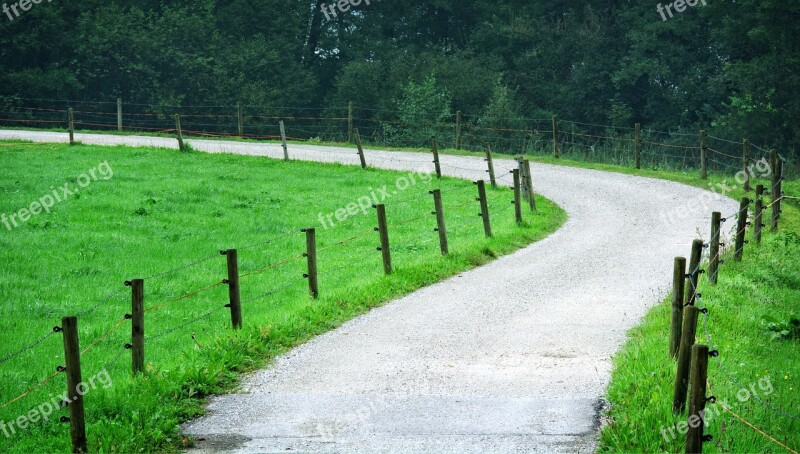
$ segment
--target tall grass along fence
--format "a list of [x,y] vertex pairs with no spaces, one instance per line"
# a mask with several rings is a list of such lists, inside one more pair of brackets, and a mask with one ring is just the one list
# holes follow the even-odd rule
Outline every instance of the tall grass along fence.
[[[82,368],[82,359],[104,348],[109,356],[99,373],[109,370],[123,358],[129,358],[131,375],[141,374],[145,369],[148,345],[180,332],[186,332],[202,321],[227,313],[231,330],[240,330],[245,324],[249,313],[260,310],[259,304],[270,304],[287,297],[289,291],[305,287],[312,301],[328,290],[325,286],[326,277],[333,279],[345,271],[333,254],[345,248],[358,251],[356,258],[362,266],[381,266],[386,275],[392,274],[398,265],[394,250],[413,250],[415,256],[425,249],[447,255],[466,238],[477,235],[493,237],[492,219],[514,216],[512,226],[524,222],[523,213],[536,211],[529,162],[520,159],[519,167],[505,174],[495,176],[489,155],[487,167],[492,169],[490,182],[479,180],[462,188],[448,190],[436,189],[386,203],[357,207],[351,204],[344,208],[351,215],[362,208],[373,211],[375,228],[357,233],[349,233],[347,238],[331,238],[323,217],[323,228],[298,228],[258,243],[224,250],[167,271],[143,278],[133,278],[88,309],[76,315],[63,317],[58,325],[29,343],[0,358],[1,365],[43,347],[61,337],[63,344],[63,363],[54,366],[52,373],[38,380],[36,384],[13,398],[0,404],[0,409],[30,399],[34,392],[55,380],[63,380],[66,391],[65,398],[58,403],[56,411],[66,407],[69,413],[57,420],[69,424],[73,452],[87,451],[84,399],[85,372]],[[149,303],[146,289],[153,284],[158,285],[180,272],[210,264],[215,265],[218,274],[208,275],[207,284],[175,297]],[[154,321],[161,310],[226,286],[227,293],[203,312],[178,322],[169,316]],[[126,294],[130,296],[130,306],[119,308],[119,318],[106,321],[106,328],[79,326],[79,322]],[[423,198],[429,198],[430,209],[400,220],[392,215],[402,206]],[[414,244],[394,244],[392,235],[409,228],[419,232]],[[244,271],[240,270],[240,258],[247,257],[247,263],[256,263],[269,251],[271,256],[285,257]],[[486,185],[501,187],[507,185],[514,191],[499,191],[496,197],[509,203],[491,207]],[[271,290],[261,294],[248,294],[248,283],[255,279],[268,280]],[[404,161],[433,167],[440,179],[442,165],[434,153],[434,161],[405,159]],[[79,332],[98,333],[87,343],[82,342]],[[21,429],[31,420],[24,414],[16,425]],[[439,243],[437,248],[421,249],[428,243]],[[199,346],[193,331],[192,340]]]
[[[697,240],[693,242],[689,259],[682,257],[675,258],[673,272],[672,307],[668,350],[670,358],[676,362],[676,373],[674,385],[672,409],[674,414],[687,414],[685,453],[702,453],[704,443],[713,441],[714,435],[705,433],[705,413],[707,404],[715,405],[776,445],[791,452],[795,451],[739,415],[721,401],[720,396],[710,395],[712,387],[708,379],[709,358],[714,358],[711,366],[719,369],[726,378],[740,389],[745,388],[726,367],[726,352],[720,352],[714,346],[708,327],[709,320],[713,315],[708,305],[704,304],[700,287],[701,276],[706,275],[706,285],[717,285],[719,273],[724,272],[722,256],[729,251],[732,260],[741,262],[744,258],[748,243],[746,236],[748,228],[752,227],[752,237],[756,245],[761,244],[764,228],[774,232],[778,231],[781,214],[781,202],[788,197],[783,194],[784,168],[783,160],[774,151],[771,156],[771,183],[769,189],[759,184],[756,188],[756,199],[743,198],[737,211],[724,216],[719,212],[712,213],[710,238],[708,242]],[[753,400],[779,415],[793,419],[800,419],[800,414],[790,414],[753,394]],[[698,323],[701,315],[704,321],[705,344],[696,343]],[[722,227],[725,223],[736,224],[731,227],[730,244],[726,244]],[[702,258],[706,249],[708,260],[704,263]]]
[[753,162],[769,156],[769,146],[759,146],[746,139],[718,137],[705,131],[688,132],[682,131],[663,132],[647,129],[638,124],[622,127],[551,118],[484,118],[457,112],[448,120],[435,122],[420,117],[412,122],[400,120],[401,112],[371,109],[350,104],[341,108],[314,108],[236,105],[218,106],[179,106],[125,103],[121,99],[105,101],[75,101],[14,98],[1,99],[0,125],[8,127],[43,128],[74,131],[80,130],[130,132],[177,135],[181,143],[183,136],[210,138],[355,143],[357,130],[363,143],[397,147],[427,147],[434,136],[442,149],[481,151],[489,148],[499,153],[543,155],[627,166],[699,172],[705,178],[709,172],[743,173],[746,181]]

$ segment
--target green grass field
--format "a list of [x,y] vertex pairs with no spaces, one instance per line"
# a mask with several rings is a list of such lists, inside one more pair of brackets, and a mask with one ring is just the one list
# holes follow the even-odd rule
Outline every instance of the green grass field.
[[[493,259],[549,235],[566,220],[565,213],[547,200],[538,200],[539,213],[525,212],[525,224],[516,226],[509,189],[488,190],[494,238],[484,238],[474,184],[463,180],[341,166],[156,149],[2,143],[0,157],[4,171],[0,179],[0,214],[7,214],[0,226],[0,294],[5,302],[0,308],[0,432],[0,452],[69,452],[69,425],[57,420],[68,413],[64,408],[21,429],[17,420],[65,391],[64,373],[17,401],[4,405],[54,373],[63,362],[61,335],[56,333],[18,356],[12,355],[51,331],[65,315],[78,315],[81,341],[83,380],[95,379],[97,386],[85,395],[88,443],[92,452],[174,451],[192,441],[181,439],[178,423],[201,413],[205,396],[234,388],[242,372],[266,365],[276,355],[386,301]],[[146,373],[134,379],[130,375],[130,352],[123,348],[130,339],[130,290],[123,282],[145,277],[146,337]],[[382,269],[374,209],[354,209],[352,204],[380,193],[385,184],[390,194],[386,203],[395,272],[387,278]],[[245,329],[231,330],[227,288],[219,284],[226,276],[226,262],[219,250],[238,247]],[[303,227],[317,227],[321,297],[314,301],[307,293]],[[429,189],[442,188],[452,254],[440,255]],[[77,192],[23,223],[19,211],[37,201],[47,203],[64,185]],[[348,219],[326,229],[319,221],[346,209]],[[199,289],[207,289],[189,298],[177,299]]]

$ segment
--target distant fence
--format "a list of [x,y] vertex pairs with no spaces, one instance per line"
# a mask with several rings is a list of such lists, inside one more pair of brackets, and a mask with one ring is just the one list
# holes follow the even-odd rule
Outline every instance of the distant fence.
[[[415,239],[413,246],[415,250],[428,243],[438,242],[438,254],[447,255],[454,249],[450,239],[451,233],[460,236],[481,234],[488,238],[493,237],[492,220],[500,216],[512,216],[516,226],[524,220],[523,213],[536,211],[529,161],[521,160],[512,171],[495,175],[492,156],[488,153],[485,169],[463,169],[440,162],[434,148],[433,160],[404,158],[404,162],[430,166],[433,162],[437,178],[441,178],[441,167],[490,173],[490,181],[479,180],[464,188],[446,190],[436,189],[386,203],[366,204],[358,207],[347,205],[349,216],[359,209],[374,210],[375,228],[358,233],[349,233],[347,238],[333,240],[326,238],[328,229],[299,228],[278,235],[259,243],[226,250],[149,277],[132,279],[89,308],[74,316],[64,317],[58,326],[29,343],[0,358],[1,365],[44,346],[49,339],[61,334],[64,346],[64,363],[24,392],[0,405],[0,410],[26,398],[63,374],[66,382],[66,399],[60,404],[68,408],[69,416],[61,416],[60,421],[69,424],[74,452],[86,452],[87,446],[82,381],[81,359],[100,345],[112,346],[111,335],[124,329],[129,330],[130,336],[124,344],[113,347],[108,360],[96,376],[112,367],[123,357],[129,354],[132,375],[144,372],[146,345],[186,329],[217,314],[229,312],[231,329],[241,329],[249,311],[257,310],[254,305],[260,301],[273,300],[291,288],[295,289],[304,282],[312,299],[317,299],[326,289],[320,282],[320,276],[338,271],[342,264],[327,261],[323,267],[318,261],[319,254],[348,247],[356,249],[360,252],[354,259],[363,264],[370,261],[381,264],[386,275],[392,274],[397,266],[392,254],[395,246],[389,233],[419,225],[428,234]],[[226,276],[209,276],[208,285],[150,305],[146,304],[145,285],[195,267],[225,259]],[[220,287],[227,287],[228,298],[200,314],[168,326],[160,326],[145,337],[145,325],[148,318],[162,309]],[[78,322],[130,291],[130,311],[110,320],[108,328],[84,327],[83,331],[100,332],[85,346],[80,345]],[[289,252],[287,257],[242,273],[239,267],[241,254],[257,254],[272,246],[285,248],[282,241],[293,237],[303,240],[304,248]],[[423,198],[430,198],[430,207],[407,219],[391,219],[392,209]],[[507,195],[514,197],[502,206],[490,206],[486,185],[502,188],[506,185],[514,191]],[[255,276],[270,279],[270,291],[242,299],[242,291]],[[303,273],[294,273],[290,265],[303,266]],[[326,240],[327,246],[317,247],[320,237]],[[363,153],[359,153],[360,161],[367,167]],[[455,217],[450,214],[461,211],[467,211]]]
[[[768,156],[770,149],[742,140],[730,140],[700,131],[691,133],[654,131],[637,125],[626,127],[593,124],[560,119],[556,116],[544,119],[520,118],[496,118],[489,127],[478,117],[457,112],[449,121],[433,124],[410,124],[398,119],[399,113],[350,105],[339,108],[311,108],[237,105],[217,106],[178,106],[126,103],[121,99],[105,102],[12,98],[0,99],[0,126],[131,132],[157,134],[176,134],[176,116],[178,114],[183,135],[210,138],[234,138],[258,140],[286,140],[355,143],[354,131],[359,130],[364,143],[402,147],[428,147],[430,136],[435,136],[441,148],[478,151],[490,148],[498,153],[509,154],[551,155],[586,161],[649,168],[699,171],[705,176],[708,172],[733,173],[745,171],[752,162]],[[396,131],[418,130],[412,134],[392,135]],[[67,116],[70,108],[74,116]]]

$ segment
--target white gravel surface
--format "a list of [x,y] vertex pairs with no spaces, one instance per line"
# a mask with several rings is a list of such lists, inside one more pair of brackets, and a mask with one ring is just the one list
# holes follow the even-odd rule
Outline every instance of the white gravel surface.
[[[670,291],[673,257],[688,255],[692,239],[707,238],[711,212],[736,213],[737,202],[680,183],[552,165],[532,164],[536,191],[559,204],[569,214],[569,220],[558,232],[507,257],[405,296],[316,338],[277,359],[273,366],[247,377],[239,393],[211,398],[208,415],[185,425],[185,433],[199,437],[198,448],[203,451],[263,452],[386,453],[589,452],[595,448],[600,410],[611,369],[611,357],[626,340],[625,332]],[[429,154],[366,151],[367,163],[378,168],[415,170],[433,168]],[[280,145],[188,140],[194,148],[204,151],[282,157]],[[289,145],[292,159],[358,164],[358,157],[352,149]],[[175,139],[77,134],[76,139],[88,144],[177,147]],[[474,179],[485,178],[485,163],[480,158],[442,156],[443,174]],[[65,142],[66,134],[0,130],[0,137],[50,142]],[[514,161],[496,160],[497,174],[511,170]]]

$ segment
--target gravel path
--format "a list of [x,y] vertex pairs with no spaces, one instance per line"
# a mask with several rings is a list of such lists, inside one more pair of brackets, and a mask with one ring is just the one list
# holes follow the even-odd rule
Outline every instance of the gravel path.
[[[211,398],[208,416],[185,425],[185,432],[204,439],[197,444],[203,451],[286,452],[589,452],[594,449],[602,399],[611,371],[611,357],[626,340],[625,332],[668,293],[674,256],[687,255],[693,238],[707,237],[711,210],[734,213],[738,204],[727,198],[710,197],[708,192],[676,183],[625,175],[533,163],[535,189],[567,210],[569,220],[562,229],[545,239],[487,265],[405,296],[316,338],[277,359],[275,364],[246,378],[240,393]],[[391,169],[431,169],[430,154],[367,151],[369,165]],[[278,145],[189,140],[194,148],[205,151],[281,157],[283,153]],[[358,163],[356,154],[350,149],[291,145],[290,154],[296,159]],[[474,179],[486,177],[482,159],[442,155],[444,174]],[[85,143],[177,147],[173,139],[78,134],[76,139]],[[22,138],[39,141],[65,141],[65,134],[0,130],[0,138]],[[498,174],[511,170],[513,161],[495,160]]]

